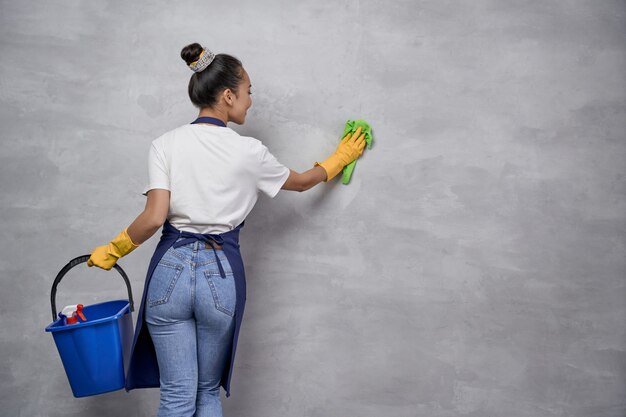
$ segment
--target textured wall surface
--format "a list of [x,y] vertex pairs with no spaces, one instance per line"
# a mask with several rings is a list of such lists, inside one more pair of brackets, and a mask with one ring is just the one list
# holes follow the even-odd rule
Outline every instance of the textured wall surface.
[[[50,321],[49,297],[52,280],[64,263],[111,239],[143,209],[149,142],[164,132],[192,120],[197,114],[185,94],[190,72],[179,57],[181,47],[195,41],[241,58],[252,79],[254,103],[244,126],[233,126],[238,132],[260,138],[286,166],[302,171],[333,151],[346,118],[366,118],[374,127],[376,144],[358,163],[351,185],[323,184],[303,194],[282,192],[273,200],[262,198],[246,222],[242,245],[248,273],[248,301],[234,375],[232,396],[224,401],[225,416],[390,417],[557,417],[626,417],[626,3],[622,1],[336,1],[296,2],[283,0],[234,2],[0,1],[0,226],[4,234],[0,246],[0,316],[0,415],[14,417],[153,416],[158,404],[158,390],[122,391],[84,399],[73,399],[51,336],[42,330]],[[114,273],[77,267],[59,287],[58,304],[89,303],[125,296],[122,282]],[[156,236],[122,261],[138,298]]]

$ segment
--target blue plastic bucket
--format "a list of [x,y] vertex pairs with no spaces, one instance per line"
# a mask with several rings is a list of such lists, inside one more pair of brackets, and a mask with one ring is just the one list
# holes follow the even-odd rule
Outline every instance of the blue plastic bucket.
[[[74,396],[79,397],[91,396],[124,388],[133,337],[132,314],[133,306],[132,295],[128,278],[120,266],[115,266],[126,282],[130,300],[116,300],[85,306],[82,311],[88,321],[67,325],[59,318],[45,328],[45,332],[51,332],[64,367]],[[51,299],[53,321],[56,316],[56,287],[67,271],[90,258],[88,254],[71,260],[56,277],[52,290]]]

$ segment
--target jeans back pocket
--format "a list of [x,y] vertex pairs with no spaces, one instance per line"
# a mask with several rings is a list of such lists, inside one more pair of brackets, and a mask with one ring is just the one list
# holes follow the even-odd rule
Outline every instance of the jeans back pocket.
[[216,309],[230,316],[234,316],[236,304],[236,293],[234,281],[234,276],[232,272],[226,272],[225,278],[222,278],[218,272],[207,270],[204,274],[208,282],[214,301]]
[[172,292],[183,270],[183,265],[176,264],[161,260],[155,269],[150,280],[147,296],[148,305],[151,306],[167,303]]

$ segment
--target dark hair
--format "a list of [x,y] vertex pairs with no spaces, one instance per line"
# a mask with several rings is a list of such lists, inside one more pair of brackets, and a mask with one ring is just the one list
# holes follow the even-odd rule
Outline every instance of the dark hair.
[[[219,94],[226,89],[231,89],[235,94],[240,83],[243,79],[243,67],[241,61],[231,55],[223,54],[217,54],[208,67],[201,71],[194,73],[191,77],[188,88],[188,93],[191,100],[194,105],[200,108],[207,107],[213,107],[218,101]],[[203,49],[201,45],[197,43],[193,43],[184,47],[181,52],[181,57],[188,65],[198,60]]]

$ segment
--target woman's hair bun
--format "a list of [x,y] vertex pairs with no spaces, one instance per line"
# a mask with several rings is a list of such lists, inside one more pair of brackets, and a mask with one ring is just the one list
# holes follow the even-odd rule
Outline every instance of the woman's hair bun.
[[188,65],[198,60],[204,48],[198,43],[193,43],[184,47],[181,51],[181,57],[186,63]]

